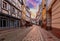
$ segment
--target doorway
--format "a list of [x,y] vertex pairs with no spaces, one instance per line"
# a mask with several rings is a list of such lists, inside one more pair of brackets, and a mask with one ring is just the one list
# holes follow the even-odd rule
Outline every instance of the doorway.
[[0,17],[0,27],[2,27],[2,19]]
[[6,20],[4,19],[2,19],[2,27],[6,27]]
[[6,19],[4,19],[0,18],[0,27],[6,27],[7,25],[6,26],[7,22]]

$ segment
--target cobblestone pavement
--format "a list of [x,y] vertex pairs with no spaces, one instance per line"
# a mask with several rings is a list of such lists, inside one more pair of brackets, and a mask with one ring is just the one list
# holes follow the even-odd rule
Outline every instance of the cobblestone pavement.
[[0,41],[60,41],[60,39],[57,38],[49,32],[43,29],[39,26],[34,25],[32,26],[27,28],[17,29],[13,29],[4,31],[0,31]]
[[27,34],[28,33],[29,33],[32,28],[33,27],[28,27],[28,28],[16,29],[8,30],[4,31],[0,31],[0,41],[22,41],[22,40]]
[[48,32],[40,27],[35,25],[34,24],[33,28],[22,41],[60,41],[60,39],[57,38],[49,32]]

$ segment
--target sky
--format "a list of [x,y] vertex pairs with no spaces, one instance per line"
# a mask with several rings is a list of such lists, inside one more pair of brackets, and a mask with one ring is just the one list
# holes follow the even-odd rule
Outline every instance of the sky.
[[36,14],[37,10],[38,12],[38,7],[40,3],[41,5],[42,0],[27,0],[26,3],[26,4],[30,9],[30,11],[34,14]]
[[39,5],[40,3],[41,5],[42,0],[27,0],[27,2],[26,2],[29,7],[32,8],[33,8]]
[[42,0],[27,0],[26,5],[27,3],[27,5],[30,9],[35,10],[36,9],[37,10],[38,9],[38,5],[41,4]]

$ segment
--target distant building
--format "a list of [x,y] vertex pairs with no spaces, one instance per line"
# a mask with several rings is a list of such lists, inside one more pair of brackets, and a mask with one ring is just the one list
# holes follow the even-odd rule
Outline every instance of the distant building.
[[36,20],[38,26],[41,19],[42,21],[42,4],[40,4],[38,10],[38,12],[36,14]]
[[27,5],[26,7],[26,21],[30,22],[31,16],[30,9]]

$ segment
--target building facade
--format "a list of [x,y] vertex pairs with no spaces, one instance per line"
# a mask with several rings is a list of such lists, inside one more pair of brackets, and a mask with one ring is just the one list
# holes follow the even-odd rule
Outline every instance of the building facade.
[[48,0],[49,3],[47,4],[48,6],[47,5],[48,9],[47,7],[48,12],[47,10],[48,17],[47,15],[48,19],[47,23],[48,21],[47,26],[51,26],[47,28],[51,28],[53,30],[51,30],[55,36],[56,35],[59,39],[60,37],[60,0],[49,0],[51,1]]
[[21,5],[19,1],[18,0],[14,1],[16,0],[0,0],[0,29],[11,28],[20,27],[20,22],[22,13],[21,15]]

